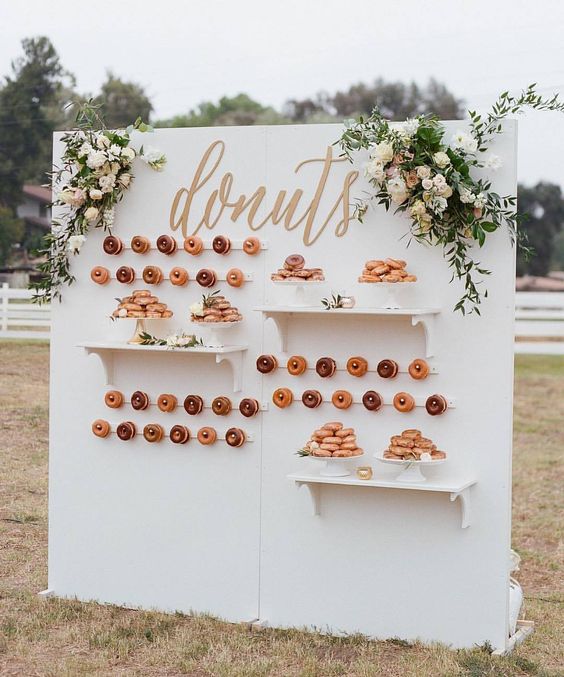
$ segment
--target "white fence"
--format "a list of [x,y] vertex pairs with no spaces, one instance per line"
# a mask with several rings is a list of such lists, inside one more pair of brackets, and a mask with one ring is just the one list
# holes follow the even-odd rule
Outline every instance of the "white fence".
[[38,305],[31,302],[32,292],[26,289],[12,289],[5,282],[0,288],[0,338],[39,339],[48,340],[50,335],[50,305]]

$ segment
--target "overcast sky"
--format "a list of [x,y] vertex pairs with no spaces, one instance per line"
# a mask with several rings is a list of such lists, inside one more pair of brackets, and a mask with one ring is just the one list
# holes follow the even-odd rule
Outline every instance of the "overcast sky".
[[[154,103],[156,117],[167,117],[187,110],[199,102],[244,92],[265,104],[280,107],[287,98],[310,96],[321,90],[332,92],[359,81],[370,82],[376,77],[424,83],[432,76],[443,82],[471,108],[487,109],[502,89],[519,90],[531,82],[537,82],[542,93],[564,92],[564,3],[560,0],[396,0],[384,2],[375,0],[286,0],[277,3],[264,0],[199,1],[181,0],[102,0],[81,3],[76,0],[0,0],[0,74],[8,73],[12,59],[20,53],[20,40],[26,36],[47,35],[53,42],[66,68],[75,74],[80,92],[97,92],[109,68],[122,78],[142,83]],[[520,119],[519,177],[527,184],[544,178],[564,185],[564,114],[534,113]]]

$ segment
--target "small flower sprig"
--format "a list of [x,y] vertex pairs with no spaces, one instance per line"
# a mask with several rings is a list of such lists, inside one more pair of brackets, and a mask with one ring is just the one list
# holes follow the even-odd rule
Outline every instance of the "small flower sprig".
[[166,163],[166,156],[153,148],[135,150],[130,144],[133,131],[150,132],[154,129],[139,118],[125,130],[108,130],[99,112],[99,107],[90,101],[79,108],[76,120],[76,129],[63,135],[61,140],[65,147],[62,157],[62,165],[51,174],[52,186],[57,195],[52,205],[64,208],[65,212],[62,218],[53,220],[52,230],[43,238],[43,247],[36,253],[45,259],[38,267],[42,279],[29,286],[34,292],[32,300],[39,303],[46,303],[61,297],[62,286],[73,284],[75,278],[70,269],[70,256],[79,254],[90,228],[102,228],[110,233],[114,222],[115,207],[133,183],[132,164],[137,157],[145,161],[148,166],[157,171],[161,171]]
[[339,294],[332,294],[331,298],[322,298],[321,303],[324,307],[325,310],[338,309],[343,308],[343,297]]
[[306,447],[304,447],[295,452],[296,454],[297,455],[301,457],[306,457],[311,455],[311,450]]
[[183,333],[170,335],[164,339],[159,338],[146,332],[139,333],[140,345],[166,346],[172,349],[179,348],[191,348],[203,346],[203,341],[195,335]]
[[219,289],[211,293],[202,295],[202,300],[198,302],[191,304],[190,308],[190,312],[192,317],[204,317],[204,309],[212,307],[215,299],[220,294],[221,290]]

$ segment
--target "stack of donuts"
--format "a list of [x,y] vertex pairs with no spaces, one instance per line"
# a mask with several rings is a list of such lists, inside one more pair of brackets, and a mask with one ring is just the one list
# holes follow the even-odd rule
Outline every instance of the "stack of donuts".
[[204,297],[202,315],[197,315],[191,312],[191,319],[193,322],[212,323],[217,323],[236,322],[241,321],[243,317],[238,309],[232,306],[225,296],[219,295],[210,296]]
[[159,299],[147,290],[136,290],[129,296],[122,298],[111,315],[115,318],[151,318],[155,319],[160,318],[165,319],[173,317],[173,311],[167,308],[166,304],[160,302]]
[[285,259],[283,266],[270,276],[273,281],[324,281],[325,279],[322,268],[305,268],[305,261],[303,256],[298,254],[292,254]]
[[390,438],[390,443],[388,447],[383,453],[383,457],[388,459],[405,460],[438,460],[446,458],[446,453],[438,450],[436,446],[431,439],[423,437],[421,431],[416,429],[408,429],[403,431],[400,435],[395,435]]
[[370,260],[366,262],[358,281],[362,283],[366,283],[389,282],[393,283],[400,282],[413,282],[417,281],[417,277],[407,272],[406,267],[407,263],[403,260],[390,258],[383,260]]
[[348,457],[359,456],[364,453],[363,449],[358,447],[356,435],[353,428],[344,428],[343,424],[339,422],[330,422],[322,425],[321,428],[313,432],[310,439],[303,448],[303,455],[311,455],[319,457]]

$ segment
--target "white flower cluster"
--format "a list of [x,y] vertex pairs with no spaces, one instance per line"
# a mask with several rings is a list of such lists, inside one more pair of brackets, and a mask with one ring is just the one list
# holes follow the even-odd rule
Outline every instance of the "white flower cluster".
[[172,348],[179,347],[181,348],[193,344],[194,336],[184,333],[176,334],[169,335],[166,339],[166,343],[168,347]]
[[201,302],[196,302],[191,305],[189,309],[191,314],[198,317],[202,317],[204,314],[204,310],[203,303]]

